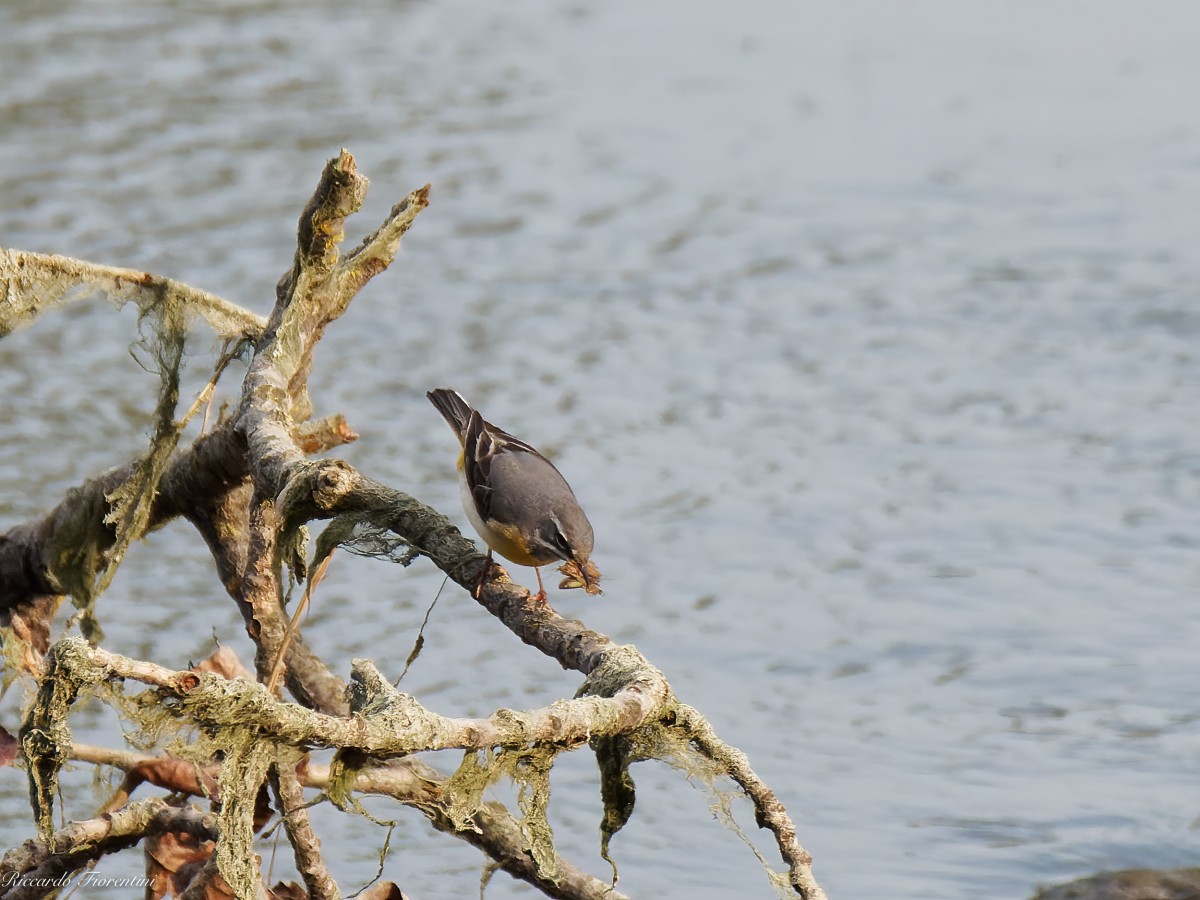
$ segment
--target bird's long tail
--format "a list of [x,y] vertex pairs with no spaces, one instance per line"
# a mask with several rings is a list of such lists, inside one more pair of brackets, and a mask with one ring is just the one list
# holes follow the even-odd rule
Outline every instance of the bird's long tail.
[[462,396],[450,389],[440,388],[427,392],[427,397],[462,441],[464,437],[471,415],[472,409]]

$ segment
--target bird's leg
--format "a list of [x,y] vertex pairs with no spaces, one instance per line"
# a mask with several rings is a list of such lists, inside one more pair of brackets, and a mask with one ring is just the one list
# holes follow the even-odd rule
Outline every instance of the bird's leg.
[[478,583],[474,592],[474,598],[478,600],[481,597],[483,588],[489,577],[493,566],[493,558],[491,549],[489,548],[484,565],[482,568]]
[[547,598],[540,574],[540,568],[535,566],[535,574],[537,578],[539,589],[537,595],[533,597],[534,601],[543,603],[547,602]]

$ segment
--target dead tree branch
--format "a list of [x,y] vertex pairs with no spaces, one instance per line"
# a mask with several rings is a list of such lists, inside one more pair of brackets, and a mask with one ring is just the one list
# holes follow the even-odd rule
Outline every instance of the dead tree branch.
[[117,303],[134,302],[143,307],[161,302],[164,297],[175,300],[210,323],[221,337],[232,338],[260,334],[265,324],[262,318],[217,296],[171,279],[138,270],[100,265],[67,257],[0,248],[0,337],[34,320],[48,308],[84,298],[99,291]]
[[484,720],[443,717],[422,707],[413,697],[395,690],[368,659],[353,662],[352,715],[346,718],[327,715],[276,699],[258,682],[193,671],[176,671],[93,647],[80,638],[64,638],[52,646],[47,662],[62,689],[126,680],[157,687],[159,700],[171,714],[184,721],[213,729],[253,729],[258,736],[294,748],[321,747],[357,750],[373,758],[388,759],[431,750],[486,750],[498,747],[522,748],[532,744],[581,745],[593,737],[626,732],[657,718],[670,691],[664,679],[642,680],[612,697],[585,696],[529,711],[500,710]]
[[[485,803],[464,830],[441,795],[446,776],[419,759],[404,759],[355,769],[351,781],[340,788],[357,793],[387,796],[424,813],[434,828],[471,844],[486,854],[501,870],[542,890],[545,895],[560,900],[629,900],[625,895],[559,856],[555,860],[556,879],[547,879],[536,871],[518,821],[499,803]],[[148,780],[172,791],[202,796],[206,793],[192,773],[196,767],[173,758],[78,744],[71,746],[70,759],[121,769],[126,772],[158,773]],[[306,761],[296,771],[302,786],[325,791],[335,790],[335,780],[329,766]]]
[[[308,563],[299,552],[301,529],[314,520],[332,520],[324,553],[362,528],[391,534],[470,591],[477,585],[485,559],[444,516],[409,496],[366,478],[342,460],[308,461],[307,454],[353,438],[343,421],[312,424],[307,385],[315,346],[363,285],[393,262],[401,238],[428,201],[428,187],[412,192],[360,246],[339,258],[346,217],[359,210],[368,185],[345,150],[328,164],[300,219],[294,264],[277,285],[275,306],[267,322],[235,320],[254,345],[237,412],[208,439],[227,455],[201,460],[202,442],[176,455],[146,483],[160,494],[135,528],[145,530],[174,515],[187,515],[212,550],[222,582],[241,610],[256,648],[255,670],[261,683],[282,654],[289,688],[302,705],[285,703],[256,681],[194,671],[183,672],[113,654],[68,637],[49,649],[41,691],[22,732],[40,826],[46,836],[57,771],[71,750],[66,713],[80,691],[121,679],[149,684],[160,706],[181,723],[201,726],[223,758],[216,774],[221,802],[215,868],[238,896],[262,896],[263,890],[253,853],[254,799],[265,780],[272,782],[307,890],[314,898],[338,896],[302,807],[307,767],[295,768],[298,753],[310,747],[336,747],[358,761],[407,757],[400,763],[326,774],[329,795],[376,784],[425,813],[435,827],[479,845],[502,867],[556,897],[616,897],[609,886],[571,868],[553,852],[544,808],[554,753],[590,742],[619,775],[657,740],[677,755],[699,754],[740,785],[754,804],[758,823],[772,831],[786,865],[790,887],[805,900],[824,900],[787,812],[738,750],[722,742],[696,711],[678,702],[664,676],[633,647],[624,647],[535,601],[496,566],[478,601],[524,642],[586,678],[576,697],[530,711],[499,710],[484,719],[441,717],[393,688],[369,660],[354,662],[348,701],[341,680],[297,638],[286,647],[281,568],[289,564],[302,579]],[[112,571],[106,546],[126,547],[132,530],[91,537],[79,551],[68,522],[55,524],[55,513],[0,536],[0,609],[44,602],[70,588],[50,552],[65,541],[83,554],[65,573]],[[526,819],[518,824],[505,810],[479,800],[486,779],[504,771],[514,778],[513,759],[524,759],[537,800],[521,807]],[[110,503],[131,478],[108,473],[113,481],[84,487],[63,506],[89,505],[83,528],[111,518]],[[450,780],[408,755],[429,749],[466,749],[489,760],[474,777],[472,753]],[[165,367],[163,397],[168,397],[174,370]]]
[[295,765],[301,758],[300,753],[284,755],[273,769],[271,778],[272,786],[289,840],[293,847],[295,863],[308,890],[310,900],[340,900],[341,894],[336,883],[327,868],[320,854],[320,841],[312,829],[300,780],[297,775]]
[[745,753],[719,739],[711,726],[694,708],[681,704],[678,708],[679,723],[688,734],[694,747],[702,754],[720,767],[722,771],[743,789],[754,805],[757,825],[770,830],[775,837],[784,861],[788,865],[791,884],[801,896],[812,898],[824,897],[824,893],[813,877],[811,871],[812,857],[799,843],[793,822],[777,796],[754,772]]

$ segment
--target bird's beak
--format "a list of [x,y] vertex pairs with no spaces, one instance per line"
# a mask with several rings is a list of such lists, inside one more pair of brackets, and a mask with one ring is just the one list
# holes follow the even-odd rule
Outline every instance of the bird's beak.
[[586,560],[580,567],[585,592],[589,594],[600,593],[599,583],[601,575],[597,567],[590,560]]

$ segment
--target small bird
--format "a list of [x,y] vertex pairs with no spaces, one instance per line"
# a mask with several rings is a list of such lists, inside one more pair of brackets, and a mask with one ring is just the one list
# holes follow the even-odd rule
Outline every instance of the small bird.
[[593,529],[569,485],[553,464],[533,447],[488,422],[455,391],[441,388],[427,392],[427,397],[454,431],[463,447],[458,459],[462,505],[468,519],[489,548],[484,578],[490,570],[492,550],[514,563],[534,567],[539,586],[538,601],[547,599],[538,567],[560,561],[566,578],[559,587],[583,587],[588,594],[599,594],[600,573],[589,558],[593,548]]

